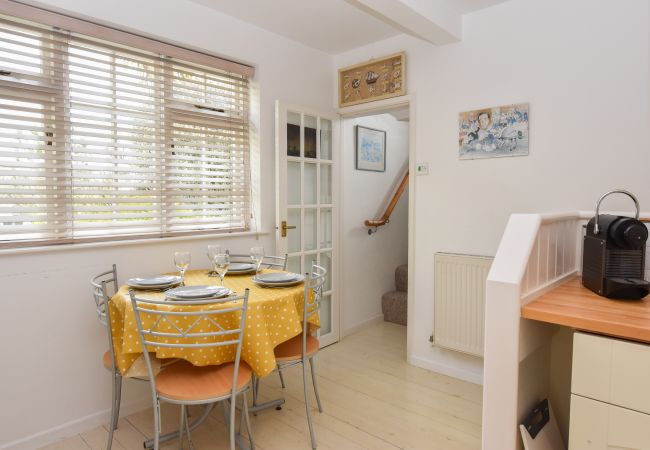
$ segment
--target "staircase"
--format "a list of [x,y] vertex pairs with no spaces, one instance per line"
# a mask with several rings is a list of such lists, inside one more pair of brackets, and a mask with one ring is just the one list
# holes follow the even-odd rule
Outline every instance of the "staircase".
[[402,325],[407,325],[407,297],[408,275],[408,265],[401,265],[396,268],[395,273],[395,291],[386,292],[382,297],[382,310],[384,317],[384,321],[390,322]]

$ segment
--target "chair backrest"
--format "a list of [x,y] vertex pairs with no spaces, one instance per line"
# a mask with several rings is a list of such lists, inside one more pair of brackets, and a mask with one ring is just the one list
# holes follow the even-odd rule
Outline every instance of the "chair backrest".
[[119,288],[117,276],[116,265],[112,264],[112,269],[101,273],[91,278],[90,282],[92,287],[93,295],[95,302],[97,315],[100,322],[105,325],[110,325],[107,320],[108,308],[108,302],[112,296],[116,293]]
[[305,274],[304,291],[303,327],[302,337],[303,336],[302,354],[304,361],[307,350],[306,338],[309,332],[308,319],[314,315],[319,313],[323,294],[323,288],[327,274],[327,270],[321,266],[319,266],[315,263],[312,263],[312,267],[310,272]]
[[90,283],[91,283],[93,298],[95,302],[97,316],[99,320],[106,327],[108,338],[109,350],[114,371],[116,367],[115,356],[112,338],[112,328],[110,314],[110,309],[108,303],[113,295],[116,293],[119,288],[116,266],[114,263],[112,269],[101,273],[91,278]]
[[[139,298],[133,290],[129,292],[147,368],[155,397],[155,378],[149,353],[155,347],[187,349],[198,349],[236,345],[232,396],[236,395],[238,372],[248,304],[249,291],[247,288],[243,296],[233,296],[220,299],[199,300],[176,302]],[[144,351],[148,345],[149,351]],[[234,328],[233,323],[237,324]]]
[[[287,264],[288,255],[286,254],[283,256],[277,256],[265,255],[262,260],[261,267],[268,268],[273,268],[282,270],[286,270]],[[243,262],[250,263],[251,261],[250,255],[238,254],[230,254],[231,262]]]

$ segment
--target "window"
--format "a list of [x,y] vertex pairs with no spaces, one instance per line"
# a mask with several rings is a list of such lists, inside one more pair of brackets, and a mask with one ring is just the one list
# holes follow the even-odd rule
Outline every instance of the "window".
[[[152,51],[0,15],[0,247],[54,244],[121,238],[172,236],[187,233],[248,230],[251,218],[250,205],[248,83],[251,68],[230,70],[238,64],[225,61],[225,68],[209,66],[175,56],[164,56]],[[112,30],[137,42],[156,42]],[[208,59],[222,60],[198,53],[200,61]]]

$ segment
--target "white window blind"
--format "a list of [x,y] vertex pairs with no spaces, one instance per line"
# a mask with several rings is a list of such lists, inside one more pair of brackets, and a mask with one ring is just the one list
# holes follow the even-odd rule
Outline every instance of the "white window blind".
[[83,35],[0,15],[0,246],[37,245],[115,238],[154,237],[201,232],[247,230],[250,223],[248,76],[173,58]]

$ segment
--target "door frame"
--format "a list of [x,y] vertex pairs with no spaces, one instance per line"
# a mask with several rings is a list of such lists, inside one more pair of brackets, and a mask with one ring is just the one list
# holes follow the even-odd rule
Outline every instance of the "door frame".
[[286,147],[286,130],[279,130],[282,111],[293,111],[316,117],[324,117],[330,119],[332,123],[332,137],[331,141],[332,149],[332,186],[332,264],[331,272],[332,288],[332,326],[331,333],[334,338],[334,343],[339,342],[342,337],[341,332],[341,292],[340,285],[341,279],[340,275],[341,259],[341,235],[340,231],[341,225],[340,215],[341,207],[340,170],[341,160],[340,135],[341,117],[335,110],[325,111],[319,111],[315,109],[281,101],[276,99],[274,107],[275,111],[275,191],[276,195],[275,218],[275,236],[274,243],[276,247],[281,233],[281,223],[283,215],[277,197],[282,192],[286,192],[286,179],[286,165],[281,164],[281,157],[277,149]]
[[[408,309],[407,316],[407,360],[410,364],[414,343],[415,297],[416,299],[414,274],[415,268],[415,225],[416,173],[415,169],[416,165],[416,101],[414,93],[402,96],[340,108],[338,109],[339,119],[339,131],[343,126],[343,120],[373,114],[392,109],[407,106],[409,110],[409,161],[408,166],[409,170],[408,223],[408,282],[407,305]],[[343,297],[339,297],[340,309],[340,337],[341,339],[357,330],[347,332],[342,326],[345,314],[345,306]],[[339,231],[339,240],[338,244],[342,249],[345,244],[345,236]],[[339,153],[343,147],[343,133],[340,131]],[[343,197],[338,202],[342,211],[345,205]],[[342,260],[338,270],[344,270],[346,262]]]

